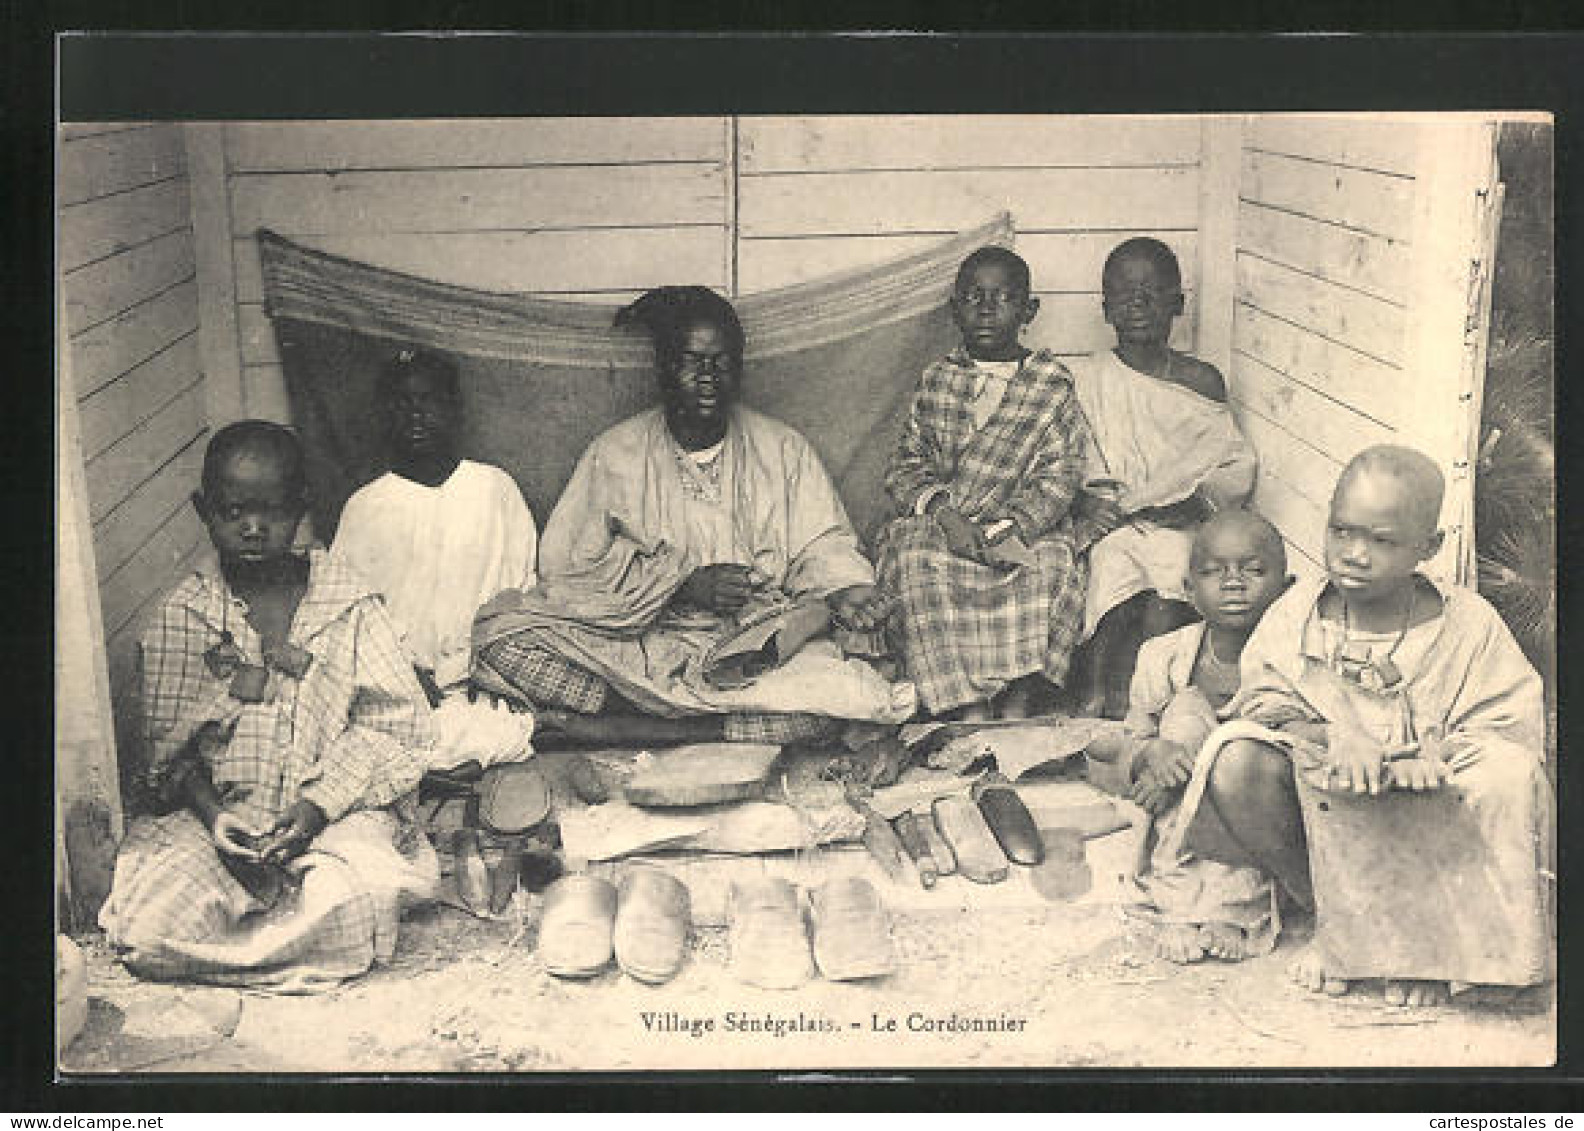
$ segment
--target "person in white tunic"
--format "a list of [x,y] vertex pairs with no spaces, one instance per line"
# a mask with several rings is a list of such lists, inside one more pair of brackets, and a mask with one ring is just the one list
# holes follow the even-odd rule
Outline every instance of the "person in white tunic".
[[440,736],[430,768],[449,769],[471,760],[485,767],[528,757],[533,727],[532,716],[471,687],[471,628],[478,608],[502,591],[534,585],[538,537],[536,523],[514,479],[499,467],[460,458],[458,451],[463,408],[458,373],[448,358],[410,349],[399,354],[382,372],[377,394],[391,455],[391,470],[355,492],[343,510],[332,550],[384,595],[405,646],[436,709]]

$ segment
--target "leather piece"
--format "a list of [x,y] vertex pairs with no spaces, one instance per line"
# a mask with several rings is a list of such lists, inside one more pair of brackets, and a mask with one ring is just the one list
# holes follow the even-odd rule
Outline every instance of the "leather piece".
[[1027,866],[1037,865],[1045,859],[1045,852],[1037,824],[1016,790],[1002,774],[992,773],[974,785],[973,795],[992,833],[1010,861]]
[[497,835],[512,836],[528,832],[548,817],[551,803],[548,785],[539,767],[534,762],[514,762],[491,767],[485,772],[478,788],[479,802],[479,823],[484,829]]
[[987,884],[1000,882],[1006,879],[1009,872],[1008,859],[993,835],[978,805],[967,797],[955,795],[936,799],[933,808],[934,820],[941,835],[951,849],[957,864],[957,871],[972,882]]

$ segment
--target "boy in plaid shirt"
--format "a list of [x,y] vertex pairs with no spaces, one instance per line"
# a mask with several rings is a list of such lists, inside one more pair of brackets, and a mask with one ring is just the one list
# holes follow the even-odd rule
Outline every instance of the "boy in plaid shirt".
[[431,711],[379,598],[354,574],[317,549],[304,557],[292,549],[307,503],[303,451],[291,431],[266,421],[242,421],[212,437],[193,502],[210,535],[214,556],[181,581],[161,605],[142,641],[144,733],[150,757],[146,783],[164,813],[136,821],[118,852],[114,883],[100,919],[130,969],[150,978],[302,990],[356,976],[392,954],[402,904],[431,897],[438,882],[437,858],[408,811],[434,737]]

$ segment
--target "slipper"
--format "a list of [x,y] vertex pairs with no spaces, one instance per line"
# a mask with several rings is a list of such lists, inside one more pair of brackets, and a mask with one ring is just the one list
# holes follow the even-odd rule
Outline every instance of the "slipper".
[[1011,861],[1024,865],[1038,865],[1045,855],[1038,827],[1017,791],[1001,773],[990,773],[975,784],[972,794],[997,841]]
[[813,892],[811,898],[814,928],[814,954],[821,973],[831,981],[847,981],[879,977],[891,972],[895,965],[895,956],[885,909],[873,885],[861,877],[850,876],[832,880]]
[[995,839],[978,805],[965,796],[955,795],[936,799],[933,808],[935,822],[942,837],[950,847],[957,864],[957,871],[972,882],[987,884],[1001,882],[1007,878],[1009,867],[1007,857]]
[[797,890],[786,880],[774,877],[761,877],[753,880],[732,883],[728,911],[731,967],[736,978],[747,984],[770,989],[791,989],[803,984],[815,974]]
[[602,878],[585,875],[572,875],[561,878],[546,891],[539,936],[539,951],[546,970],[558,978],[588,978],[600,972],[613,958],[613,934],[617,905],[617,890]]
[[686,886],[674,877],[658,869],[639,867],[627,870],[618,884],[618,903],[613,936],[615,958],[621,969],[636,980],[650,984],[660,984],[674,977],[683,963],[691,921],[689,892]]
[[957,869],[955,854],[941,835],[935,821],[927,811],[919,811],[911,814],[915,817],[915,827],[923,841],[934,863],[938,875],[943,876],[955,873]]
[[550,793],[542,772],[534,762],[515,762],[494,766],[486,770],[478,788],[478,813],[480,825],[489,832],[504,836],[522,835],[543,822],[550,812]]

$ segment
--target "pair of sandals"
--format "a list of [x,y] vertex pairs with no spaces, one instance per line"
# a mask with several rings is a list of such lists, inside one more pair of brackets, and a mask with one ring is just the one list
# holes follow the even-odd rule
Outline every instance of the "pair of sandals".
[[613,959],[624,973],[645,984],[662,984],[677,975],[683,963],[691,928],[691,902],[687,887],[673,876],[656,868],[636,866],[624,872],[617,885],[597,876],[582,874],[561,877],[546,892],[537,950],[548,973],[563,979],[588,979],[607,969]]
[[793,989],[812,979],[816,968],[829,981],[849,981],[875,978],[891,973],[896,963],[886,912],[873,885],[861,877],[838,877],[809,892],[809,912],[812,923],[812,952],[799,890],[785,879],[768,876],[732,885],[729,907],[730,968],[742,983],[768,989]]

